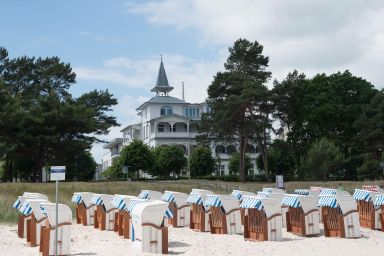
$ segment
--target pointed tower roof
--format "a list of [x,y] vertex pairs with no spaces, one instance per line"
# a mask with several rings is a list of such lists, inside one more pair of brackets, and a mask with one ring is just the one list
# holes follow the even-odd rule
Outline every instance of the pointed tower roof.
[[173,87],[169,86],[169,85],[163,62],[161,57],[161,61],[157,79],[155,87],[150,91],[155,92],[158,96],[161,92],[162,93],[166,96],[172,89],[173,91]]

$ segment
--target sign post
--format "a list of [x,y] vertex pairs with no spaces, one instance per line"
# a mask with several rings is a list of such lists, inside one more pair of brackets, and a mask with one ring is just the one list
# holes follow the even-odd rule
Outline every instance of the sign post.
[[56,208],[55,213],[56,211],[55,222],[55,256],[59,255],[58,254],[58,249],[57,245],[58,239],[58,213],[59,193],[59,181],[61,180],[65,180],[65,166],[51,166],[50,176],[50,180],[52,181],[56,181]]
[[284,179],[283,175],[276,175],[276,187],[282,189],[284,189]]

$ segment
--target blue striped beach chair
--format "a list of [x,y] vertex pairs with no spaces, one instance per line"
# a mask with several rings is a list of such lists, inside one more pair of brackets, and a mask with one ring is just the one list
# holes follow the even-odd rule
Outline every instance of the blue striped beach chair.
[[189,195],[185,193],[176,192],[172,191],[165,191],[162,200],[169,203],[169,207],[173,212],[173,218],[168,219],[168,224],[174,227],[186,227],[190,226],[190,205],[186,202]]
[[196,231],[202,232],[206,232],[210,231],[209,221],[209,217],[210,207],[206,207],[204,206],[204,202],[208,194],[213,194],[213,192],[208,190],[196,189],[192,189],[192,191],[189,195],[187,199],[187,204],[189,204],[191,208],[190,213],[190,228]]
[[[384,193],[374,192],[367,190],[359,189],[355,189],[353,196],[357,203],[357,208],[359,213],[360,223],[361,226],[375,230],[381,230],[381,223],[380,218],[381,208],[374,205],[376,197]],[[377,190],[381,192],[383,191]]]
[[279,201],[275,199],[265,198],[261,198],[257,196],[244,196],[240,207],[246,210],[246,214],[244,218],[244,236],[245,240],[258,241],[282,241],[282,217],[280,205]]

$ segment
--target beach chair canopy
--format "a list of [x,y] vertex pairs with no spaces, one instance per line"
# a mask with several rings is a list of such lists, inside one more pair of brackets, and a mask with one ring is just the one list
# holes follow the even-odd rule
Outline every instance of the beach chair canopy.
[[189,195],[185,193],[170,191],[165,191],[163,196],[162,199],[163,201],[171,203],[172,202],[174,202],[178,208],[186,204],[187,199]]
[[24,215],[28,215],[34,213],[31,204],[33,202],[37,203],[39,206],[40,209],[40,204],[43,202],[48,202],[47,200],[41,199],[34,199],[26,198],[19,210],[20,213]]
[[335,195],[324,195],[319,197],[318,205],[319,207],[326,206],[334,208],[340,207],[341,210],[344,214],[350,211],[358,209],[357,208],[357,206],[356,202],[353,197],[349,195],[337,194]]
[[384,193],[384,188],[383,190],[380,186],[376,185],[366,185],[361,187],[363,188],[361,189],[373,192]]
[[317,201],[315,197],[292,194],[285,194],[281,202],[282,205],[289,206],[295,208],[303,207],[302,208],[304,213],[306,213],[314,209],[317,209]]
[[132,212],[135,207],[140,204],[145,202],[149,202],[149,199],[133,198],[129,199],[125,199],[126,205],[126,206],[125,210],[129,212]]
[[232,190],[234,191],[230,194],[239,200],[240,201],[242,200],[243,196],[247,195],[248,196],[255,196],[256,194],[252,192],[243,191],[239,190]]
[[94,195],[94,193],[90,192],[75,192],[71,200],[74,203],[79,204],[84,203],[85,206],[88,207],[92,205],[93,204],[91,200]]
[[266,198],[262,198],[255,196],[244,196],[240,208],[251,209],[253,208],[259,210],[259,211],[263,209],[265,211],[266,215],[268,218],[276,214],[281,214],[281,210],[280,203],[275,199]]
[[126,208],[127,204],[127,201],[126,203],[125,199],[128,199],[128,203],[130,199],[133,199],[138,197],[127,195],[123,195],[115,194],[112,201],[112,205],[116,208],[120,210],[124,210]]
[[294,192],[295,194],[304,195],[311,196],[315,196],[313,197],[319,196],[320,192],[311,190],[309,189],[295,189]]
[[269,198],[271,193],[259,191],[258,193],[257,191],[257,196],[261,198]]
[[221,207],[227,212],[239,208],[239,203],[237,199],[231,195],[207,195],[207,197],[204,203],[204,207],[212,207],[210,206],[217,207]]
[[114,197],[114,195],[104,194],[94,194],[91,201],[92,201],[93,204],[98,205],[102,205],[104,206],[106,211],[110,211],[109,210],[114,208],[112,201]]
[[270,198],[278,200],[279,204],[281,204],[281,202],[283,199],[285,195],[286,194],[276,193],[269,193],[267,198]]
[[[58,207],[58,224],[65,223],[71,223],[72,221],[72,212],[69,206],[63,204],[59,204]],[[51,227],[55,227],[56,217],[56,205],[53,203],[41,203],[44,209],[46,215],[49,221]]]
[[371,191],[359,189],[355,189],[355,191],[353,195],[353,198],[356,200],[361,200],[369,202],[370,201],[374,201],[376,193]]
[[38,193],[25,192],[24,191],[23,196],[18,196],[18,198],[14,203],[12,206],[14,209],[20,210],[24,202],[27,198],[30,199],[38,199],[47,200],[48,202],[48,197],[46,195]]
[[286,193],[285,190],[277,188],[264,188],[263,187],[262,192],[273,193],[279,193],[284,194]]
[[189,204],[203,204],[207,196],[207,195],[211,194],[215,194],[211,191],[207,190],[196,189],[192,189],[192,191],[189,195],[186,201]]
[[320,192],[322,192],[320,191],[324,188],[322,187],[311,186],[310,189],[311,191]]
[[140,225],[144,223],[155,224],[153,225],[159,226],[161,225],[164,218],[165,217],[167,217],[168,203],[163,201],[155,200],[153,201],[150,201],[142,202],[138,204],[133,208],[132,213],[133,221],[134,225]]
[[375,200],[374,205],[378,207],[379,206],[380,206],[384,205],[384,194],[379,194],[381,195],[377,195]]
[[49,203],[49,202],[45,200],[33,199],[28,199],[29,205],[31,208],[36,220],[38,220],[38,221],[45,218],[46,216],[45,211],[43,211],[42,207],[42,203]]
[[161,192],[149,190],[142,190],[138,197],[142,199],[160,200],[162,199],[163,194]]

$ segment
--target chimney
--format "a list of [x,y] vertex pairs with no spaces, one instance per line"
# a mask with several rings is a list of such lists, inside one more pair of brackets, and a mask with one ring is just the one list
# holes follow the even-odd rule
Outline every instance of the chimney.
[[184,82],[182,82],[182,100],[185,101],[184,88]]

